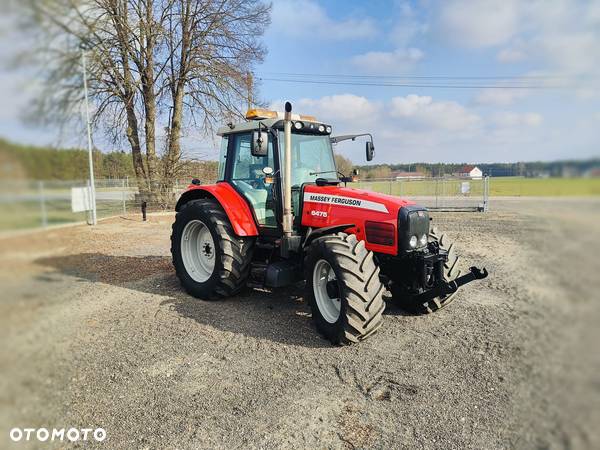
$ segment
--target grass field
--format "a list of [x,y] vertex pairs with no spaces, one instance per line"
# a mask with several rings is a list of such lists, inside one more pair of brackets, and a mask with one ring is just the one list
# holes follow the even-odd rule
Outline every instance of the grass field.
[[538,178],[504,177],[490,179],[490,196],[600,196],[600,178],[548,178],[544,179]]
[[[490,196],[540,196],[544,197],[551,196],[600,196],[600,178],[534,178],[512,177],[490,178]],[[437,194],[442,196],[459,194],[463,180],[450,179],[438,182],[434,180],[424,179],[422,180],[406,180],[397,182],[383,181],[362,181],[352,185],[379,192],[393,195],[406,196],[432,196]],[[482,195],[483,183],[478,180],[470,180],[470,196]]]

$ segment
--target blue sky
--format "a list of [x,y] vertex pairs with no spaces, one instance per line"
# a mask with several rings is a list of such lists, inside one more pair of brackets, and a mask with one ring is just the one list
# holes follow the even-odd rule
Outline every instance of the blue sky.
[[[510,0],[332,1],[298,0],[274,0],[271,26],[263,39],[269,52],[264,63],[256,69],[261,79],[261,97],[278,109],[286,99],[292,101],[297,112],[315,115],[334,126],[334,133],[370,132],[374,134],[377,153],[376,162],[442,161],[451,162],[479,162],[600,157],[600,1],[535,0],[527,1]],[[18,86],[27,85],[26,74],[0,71],[0,94],[10,106],[0,113],[0,135],[15,141],[43,144],[57,142],[56,132],[27,128],[18,121],[18,112],[29,94],[22,94]],[[438,80],[377,78],[365,78],[361,81],[439,84],[456,83],[490,87],[471,89],[421,87],[385,87],[278,82],[267,79],[284,78],[281,73],[366,76],[373,77],[496,77],[483,79]],[[359,163],[363,160],[363,144],[340,144],[337,150]],[[189,147],[211,147],[210,139],[187,140]],[[531,89],[494,89],[495,86],[527,84]],[[0,41],[0,58],[10,52],[10,42]],[[80,136],[60,136],[61,140],[80,144]],[[336,77],[319,79],[341,81],[354,79]]]

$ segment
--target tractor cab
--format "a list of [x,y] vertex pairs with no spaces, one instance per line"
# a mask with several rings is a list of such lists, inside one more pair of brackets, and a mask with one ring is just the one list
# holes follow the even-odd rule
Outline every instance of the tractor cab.
[[[282,148],[284,141],[284,114],[264,109],[250,109],[246,115],[247,121],[219,129],[218,134],[222,137],[221,152],[219,160],[219,179],[230,183],[251,204],[258,226],[268,228],[275,228],[282,222],[283,210],[277,206],[277,199],[283,196],[282,186],[278,181],[285,183],[283,169],[284,165]],[[312,116],[294,114],[292,118],[291,137],[291,176],[289,182],[291,187],[292,205],[293,210],[298,211],[301,187],[306,183],[316,183],[318,179],[339,180],[335,163],[330,136],[332,129],[330,125],[318,122],[316,118]]]

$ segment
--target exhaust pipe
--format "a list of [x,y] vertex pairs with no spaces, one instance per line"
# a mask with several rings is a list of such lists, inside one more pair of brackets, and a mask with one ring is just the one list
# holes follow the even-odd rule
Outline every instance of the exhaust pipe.
[[285,236],[289,238],[292,234],[293,219],[291,201],[291,155],[292,151],[291,146],[291,129],[292,125],[291,118],[292,106],[290,102],[285,102],[284,129],[284,161],[283,194],[284,205],[283,206],[283,218],[282,227]]

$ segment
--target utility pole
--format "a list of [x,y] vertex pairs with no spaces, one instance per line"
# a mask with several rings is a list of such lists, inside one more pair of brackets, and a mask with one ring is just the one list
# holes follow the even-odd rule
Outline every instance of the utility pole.
[[93,161],[93,156],[90,119],[89,105],[88,98],[87,77],[85,51],[86,51],[84,46],[81,47],[82,53],[83,79],[84,87],[85,106],[86,114],[87,137],[88,143],[89,171],[90,181],[90,191],[92,211],[92,225],[97,225],[96,195],[95,190],[94,168]]

